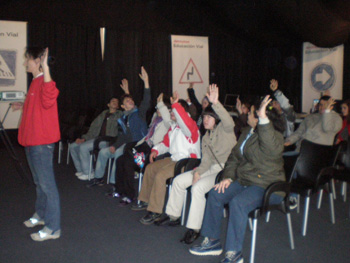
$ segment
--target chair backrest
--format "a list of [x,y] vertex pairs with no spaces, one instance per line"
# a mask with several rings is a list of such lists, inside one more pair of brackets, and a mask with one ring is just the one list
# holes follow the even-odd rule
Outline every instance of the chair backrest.
[[[301,144],[300,153],[296,162],[295,166],[293,170],[293,174],[296,173],[297,178],[303,179],[311,183],[315,182],[321,170],[326,167],[334,166],[338,155],[340,147],[338,146],[332,146],[322,145],[311,142],[307,140],[303,140]],[[294,177],[292,175],[291,179]]]

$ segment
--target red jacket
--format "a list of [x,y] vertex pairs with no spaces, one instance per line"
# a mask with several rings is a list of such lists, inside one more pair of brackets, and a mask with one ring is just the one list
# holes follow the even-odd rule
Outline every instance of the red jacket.
[[55,143],[60,140],[60,134],[57,104],[57,99],[59,92],[54,81],[44,82],[44,77],[43,75],[33,79],[29,88],[23,108],[23,112],[21,122],[19,129],[18,138],[19,143],[23,146],[32,146]]

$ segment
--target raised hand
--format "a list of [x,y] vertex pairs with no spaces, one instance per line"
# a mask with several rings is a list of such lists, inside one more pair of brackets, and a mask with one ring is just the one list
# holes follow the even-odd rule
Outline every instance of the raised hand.
[[140,72],[139,76],[144,82],[145,88],[149,88],[149,81],[148,74],[144,67],[142,65],[141,70],[141,74]]
[[271,98],[270,100],[270,95],[267,95],[262,101],[260,105],[260,107],[258,111],[257,110],[257,114],[260,118],[264,118],[268,117],[266,115],[266,108],[268,104],[273,100]]
[[334,99],[335,98],[329,98],[327,102],[326,101],[326,105],[325,109],[328,110],[332,110],[334,106],[336,103]]
[[207,94],[206,95],[208,98],[209,102],[210,102],[214,105],[216,105],[218,103],[219,93],[219,89],[216,84],[211,84],[213,85],[209,85],[209,90]]
[[43,67],[48,67],[48,55],[49,51],[48,47],[47,47],[44,52],[43,54],[40,58],[40,62],[42,67],[45,68]]
[[131,94],[129,93],[128,80],[124,78],[125,79],[122,79],[120,86],[123,90],[125,94]]
[[278,88],[278,81],[274,79],[271,79],[270,82],[270,88],[273,92],[277,90]]
[[160,93],[160,94],[157,99],[157,103],[162,102],[163,102],[163,93]]
[[172,94],[174,95],[170,98],[171,104],[174,104],[178,102],[179,98],[178,92],[176,91]]
[[190,83],[189,89],[193,89],[194,83]]

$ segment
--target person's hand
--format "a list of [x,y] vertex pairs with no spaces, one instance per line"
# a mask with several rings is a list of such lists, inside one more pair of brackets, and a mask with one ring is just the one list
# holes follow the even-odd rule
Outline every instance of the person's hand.
[[75,142],[76,144],[80,144],[86,141],[85,140],[85,139],[77,138]]
[[141,74],[140,72],[139,77],[143,80],[145,87],[145,88],[149,88],[149,81],[148,74],[144,67],[142,65],[141,70]]
[[179,98],[178,92],[176,91],[172,94],[174,95],[170,98],[171,104],[174,104],[178,102]]
[[267,117],[266,114],[266,108],[268,104],[273,100],[271,98],[270,100],[270,95],[267,95],[262,101],[260,105],[260,107],[258,111],[257,112],[258,117],[262,118],[266,118]]
[[20,110],[23,106],[25,104],[22,102],[15,102],[11,103],[11,109],[14,111]]
[[114,146],[110,146],[109,149],[110,153],[114,154],[116,152],[116,148]]
[[42,56],[40,57],[40,61],[41,65],[43,68],[48,67],[48,57],[49,51],[48,47],[47,47],[44,52]]
[[198,172],[194,172],[193,176],[192,185],[192,186],[196,184],[201,178]]
[[194,83],[190,83],[189,89],[193,89]]
[[290,146],[291,144],[291,142],[290,141],[286,141],[284,144],[284,146]]
[[225,189],[227,189],[231,183],[231,180],[229,179],[225,179],[223,180],[219,183],[214,186],[215,191],[218,191],[218,193],[224,193],[225,191]]
[[218,103],[219,93],[219,89],[216,84],[211,84],[213,85],[209,85],[209,91],[206,95],[208,98],[209,102],[210,102],[214,105],[216,105]]
[[336,103],[334,99],[333,98],[329,98],[327,102],[326,100],[325,110],[332,110],[334,106]]
[[240,97],[237,97],[236,104],[236,108],[240,115],[243,113],[242,106],[242,104],[239,98]]
[[124,78],[125,79],[122,79],[120,86],[123,90],[125,94],[131,94],[129,93],[128,80]]
[[277,90],[278,88],[278,81],[274,79],[271,79],[270,82],[270,88],[273,92]]
[[153,150],[149,156],[149,159],[150,163],[153,163],[155,158],[157,157],[157,152],[154,151]]
[[163,102],[163,93],[160,93],[160,94],[157,99],[157,103],[162,102]]

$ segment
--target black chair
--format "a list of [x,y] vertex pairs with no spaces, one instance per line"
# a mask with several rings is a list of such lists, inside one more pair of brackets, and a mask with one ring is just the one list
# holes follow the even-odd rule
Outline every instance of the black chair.
[[[279,211],[285,214],[287,218],[287,222],[289,234],[290,243],[292,251],[295,248],[294,243],[293,231],[289,206],[289,197],[291,185],[289,182],[276,182],[271,184],[265,191],[263,199],[261,206],[255,209],[248,214],[250,226],[252,233],[251,249],[250,258],[250,262],[253,263],[255,256],[255,250],[257,229],[258,219],[260,216],[267,215],[267,222],[271,211]],[[270,205],[269,202],[271,195],[277,192],[282,192],[285,196],[283,200],[280,204]],[[222,179],[223,170],[217,175],[215,183],[219,183]],[[226,217],[226,210],[227,206],[225,206],[224,211],[224,217]]]
[[[168,195],[170,195],[172,184],[175,177],[182,173],[192,170],[200,165],[201,159],[191,158],[186,158],[179,160],[176,164],[174,170],[174,177],[170,178],[167,180],[168,190]],[[186,214],[187,198],[190,187],[189,187],[186,192],[185,196],[182,210],[181,225],[184,225],[185,221]]]
[[306,235],[308,216],[310,199],[311,195],[316,193],[325,186],[328,191],[331,211],[331,220],[334,225],[335,221],[333,199],[333,194],[329,185],[331,179],[332,170],[330,169],[334,164],[340,149],[340,146],[329,146],[316,144],[306,140],[302,140],[300,152],[298,157],[290,179],[291,184],[291,192],[298,193],[298,211],[299,213],[300,201],[300,196],[305,197],[305,201],[304,216],[302,228],[302,236]]
[[[103,136],[95,139],[93,144],[93,148],[90,152],[90,162],[89,169],[88,180],[90,180],[92,176],[93,167],[94,161],[96,161],[98,154],[101,149],[100,150],[99,144],[102,142],[107,142],[109,143],[116,139],[115,138],[110,136]],[[108,170],[107,181],[107,185],[109,182],[111,165],[112,161],[113,158],[109,158],[108,165]]]
[[[262,206],[255,209],[249,213],[249,219],[252,219],[252,237],[251,244],[250,263],[254,263],[255,253],[256,237],[257,231],[258,217],[265,215],[269,215],[271,211],[280,211],[286,215],[289,234],[290,244],[292,251],[294,248],[294,241],[292,225],[290,212],[289,207],[289,196],[291,184],[287,182],[277,182],[273,183],[266,189],[264,194]],[[281,192],[285,194],[285,196],[283,200],[280,204],[272,205],[269,204],[270,196],[277,192]]]
[[[343,200],[345,203],[346,199],[347,191],[346,192],[347,186],[347,184],[350,183],[350,168],[348,167],[342,167],[338,168],[334,168],[332,178],[335,180],[341,181],[343,190],[342,192],[343,196]],[[350,215],[350,210],[349,212],[349,217]]]

